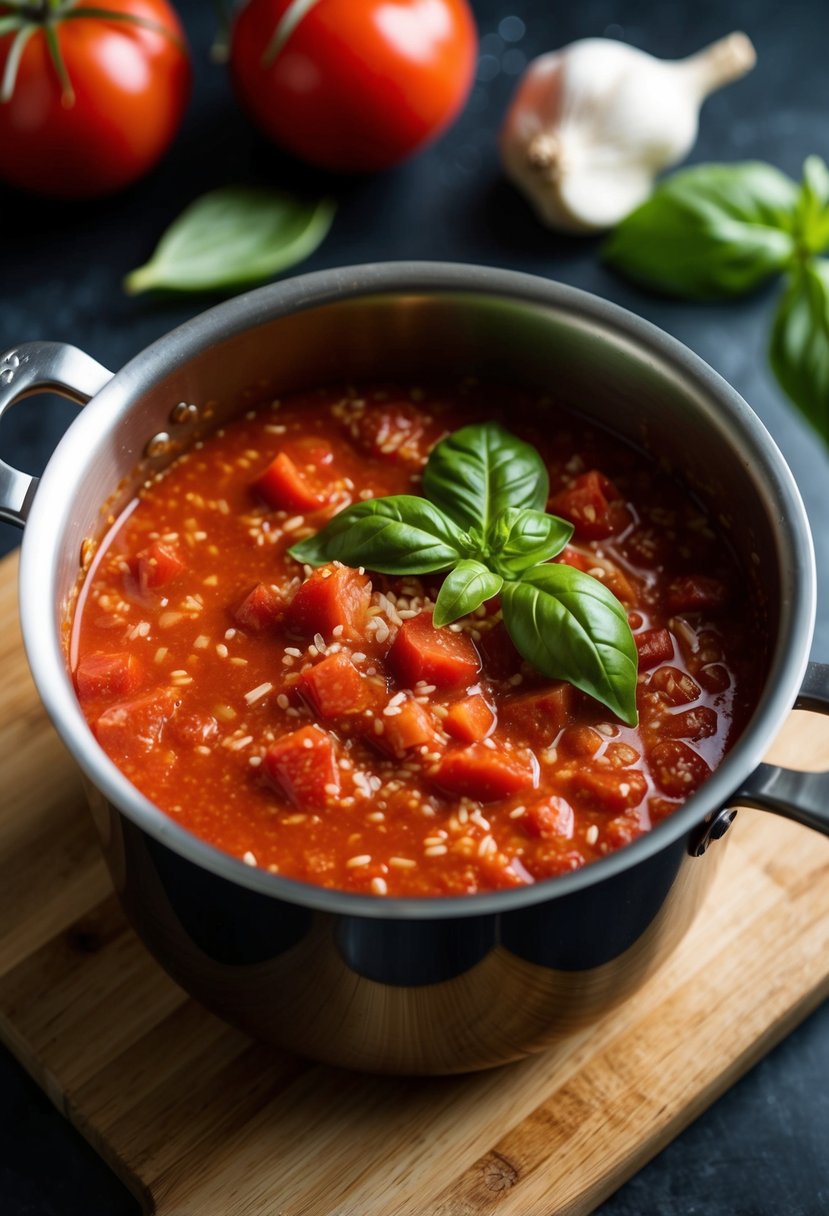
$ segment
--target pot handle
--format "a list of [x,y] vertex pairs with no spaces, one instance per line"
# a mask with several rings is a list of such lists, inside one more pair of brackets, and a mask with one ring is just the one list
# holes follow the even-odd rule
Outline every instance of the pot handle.
[[[53,391],[81,405],[85,404],[109,382],[114,374],[76,347],[67,344],[37,341],[20,345],[0,354],[0,419],[8,408],[24,398],[43,391]],[[0,460],[0,519],[24,527],[38,482],[37,478],[27,474]]]
[[[730,801],[734,804],[769,810],[829,835],[829,772],[799,772],[767,764],[760,764]],[[793,708],[829,714],[829,664],[810,663]]]

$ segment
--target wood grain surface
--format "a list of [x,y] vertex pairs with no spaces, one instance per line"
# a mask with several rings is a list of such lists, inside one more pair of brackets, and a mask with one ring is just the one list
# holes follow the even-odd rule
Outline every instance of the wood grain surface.
[[[589,1212],[683,1128],[829,993],[829,840],[774,817],[743,810],[730,834],[721,872],[696,923],[668,964],[624,1007],[556,1050],[501,1069],[464,1078],[377,1079],[317,1066],[252,1043],[198,1007],[161,972],[125,923],[101,861],[74,767],[41,709],[28,673],[17,627],[15,556],[0,563],[0,757],[3,797],[0,807],[0,1036],[56,1104],[105,1158],[150,1211],[165,1216],[571,1216]],[[829,768],[829,722],[798,713],[789,720],[770,758],[797,768]]]

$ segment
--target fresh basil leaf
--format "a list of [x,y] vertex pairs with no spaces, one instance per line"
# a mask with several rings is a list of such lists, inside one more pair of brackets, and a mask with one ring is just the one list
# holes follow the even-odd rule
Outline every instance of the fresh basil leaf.
[[744,294],[790,263],[796,251],[795,214],[798,202],[797,184],[776,169],[759,161],[736,164],[710,164],[691,167],[670,177],[614,230],[603,250],[605,259],[613,268],[641,285],[683,298],[707,299]]
[[467,554],[466,540],[455,524],[427,500],[415,496],[399,495],[359,502],[340,512],[316,535],[294,545],[288,552],[297,560],[314,566],[335,560],[354,567],[362,566],[375,571],[392,575],[416,575],[441,571],[453,566]]
[[267,279],[310,256],[324,239],[333,219],[335,204],[327,199],[307,202],[283,192],[253,187],[228,187],[208,193],[189,205],[164,233],[150,261],[127,276],[124,285],[129,295],[156,288],[194,292],[221,290],[241,286]]
[[486,539],[494,519],[508,507],[543,509],[548,496],[549,480],[546,466],[535,449],[495,422],[466,426],[454,432],[434,447],[423,472],[423,492],[463,529],[476,528]]
[[508,508],[497,517],[490,531],[490,555],[493,566],[507,578],[514,578],[521,575],[524,571],[557,555],[569,541],[573,533],[573,524],[546,512],[529,509]]
[[812,254],[819,254],[829,246],[829,169],[824,161],[819,156],[809,156],[804,164],[803,177],[797,209],[797,235],[804,250]]
[[825,442],[829,445],[829,260],[814,259],[796,268],[780,300],[773,323],[770,350],[771,365],[780,385]]
[[595,578],[564,564],[546,564],[527,571],[520,581],[507,581],[502,589],[501,598],[504,621],[511,639],[522,656],[547,677],[567,681],[602,703],[628,725],[636,725],[637,651],[624,608],[616,597]]
[[503,584],[503,579],[476,560],[467,559],[459,563],[447,576],[439,592],[433,615],[433,622],[436,627],[444,626],[474,611],[487,600],[498,594]]

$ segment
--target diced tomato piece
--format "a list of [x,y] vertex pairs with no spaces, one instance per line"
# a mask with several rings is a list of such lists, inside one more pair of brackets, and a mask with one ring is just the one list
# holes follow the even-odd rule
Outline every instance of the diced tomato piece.
[[433,625],[431,612],[422,612],[415,617],[404,621],[397,634],[388,656],[388,661],[400,684],[411,689],[419,680],[443,688],[472,683],[482,664],[479,655],[471,639],[465,634],[446,627],[436,629]]
[[526,807],[524,814],[516,821],[529,837],[538,838],[557,837],[567,839],[572,838],[574,829],[574,814],[572,806],[562,797],[552,796]]
[[407,751],[426,746],[431,751],[443,745],[433,718],[424,706],[410,698],[400,705],[398,714],[379,716],[383,729],[382,734],[373,733],[372,739],[378,746],[396,756],[400,756]]
[[572,485],[552,498],[548,506],[549,511],[570,521],[579,539],[590,540],[604,539],[623,530],[630,522],[630,515],[617,488],[600,471],[592,470],[575,479]]
[[687,744],[679,740],[663,739],[656,743],[650,752],[650,762],[655,781],[664,794],[670,797],[687,798],[710,776],[711,770],[705,760]]
[[494,710],[480,693],[474,693],[452,704],[443,722],[445,730],[456,739],[466,743],[478,742],[487,736],[494,727],[496,719]]
[[674,649],[672,637],[668,630],[663,628],[653,628],[634,635],[634,640],[636,644],[639,656],[639,670],[644,671],[674,658]]
[[371,456],[394,460],[417,460],[421,455],[418,442],[424,431],[425,419],[422,413],[413,405],[407,402],[386,402],[376,405],[369,405],[354,415],[349,424],[349,430],[360,447]]
[[338,798],[340,788],[340,771],[338,767],[335,742],[331,735],[317,726],[310,725],[283,736],[270,747],[263,760],[262,769],[275,790],[300,808],[322,808]]
[[218,724],[216,719],[213,715],[201,713],[197,711],[178,713],[170,720],[169,729],[174,739],[185,746],[203,746],[216,737],[218,730]]
[[672,705],[689,704],[699,698],[701,691],[699,686],[690,675],[676,667],[668,665],[659,667],[653,674],[650,680],[650,687],[654,688],[665,694]]
[[566,546],[562,553],[554,560],[559,564],[566,564],[585,573],[589,571],[596,563],[592,560],[592,555],[588,556],[571,546]]
[[522,665],[522,658],[511,639],[503,622],[499,622],[487,630],[482,632],[481,639],[478,644],[482,657],[484,670],[489,677],[496,680],[505,680],[519,673]]
[[464,748],[454,748],[447,752],[435,768],[430,770],[430,775],[435,784],[450,795],[465,796],[485,802],[495,801],[537,786],[538,768],[534,755],[530,751],[512,752],[488,747],[481,742]]
[[137,690],[143,679],[143,670],[139,661],[134,655],[127,653],[85,655],[79,662],[75,675],[78,693],[81,698],[125,696]]
[[185,563],[177,545],[171,542],[156,541],[148,547],[137,554],[130,565],[142,594],[167,584],[180,574],[185,568]]
[[284,614],[286,606],[283,598],[274,588],[263,583],[259,583],[249,593],[234,612],[234,619],[240,627],[252,633],[264,632],[274,626]]
[[607,746],[603,755],[612,768],[627,768],[637,763],[641,759],[640,752],[628,744],[621,742],[611,742]]
[[603,839],[613,850],[627,845],[644,833],[643,828],[637,814],[624,814],[611,819],[605,824],[601,834]]
[[648,804],[648,811],[652,826],[661,822],[681,806],[681,802],[655,796],[649,799]]
[[559,742],[558,746],[566,755],[576,757],[586,757],[594,755],[599,751],[604,740],[601,734],[590,726],[568,726],[564,731]]
[[701,667],[696,673],[699,682],[707,691],[713,694],[725,692],[731,685],[731,676],[723,663],[710,663]]
[[559,682],[536,691],[513,696],[504,701],[501,711],[501,719],[510,727],[519,731],[533,744],[539,746],[549,745],[562,729],[574,719],[578,700],[577,692],[571,684]]
[[714,735],[717,731],[718,717],[715,710],[707,706],[699,706],[685,710],[666,714],[662,723],[662,733],[672,738],[695,739],[700,739]]
[[666,596],[666,607],[669,612],[674,613],[705,611],[716,611],[725,607],[730,597],[728,588],[720,579],[698,575],[674,578],[668,585]]
[[120,702],[109,707],[96,721],[93,728],[99,742],[109,754],[128,757],[132,755],[150,752],[160,741],[166,724],[172,717],[176,708],[176,698],[171,690],[162,689],[139,698]]
[[310,704],[319,716],[328,718],[359,714],[372,707],[378,707],[386,702],[385,687],[360,673],[350,658],[342,651],[325,658],[300,676],[295,686],[298,691]]
[[618,813],[636,806],[641,802],[647,791],[647,779],[640,771],[592,769],[584,767],[577,770],[570,776],[568,784],[573,793],[588,798],[592,805],[613,813]]
[[320,634],[328,640],[336,627],[341,626],[343,637],[359,637],[365,626],[372,590],[371,580],[350,567],[327,565],[315,570],[298,589],[288,609],[287,618],[290,627],[306,635]]
[[325,503],[325,496],[297,466],[285,452],[280,452],[252,484],[252,489],[272,509],[298,512],[315,511]]

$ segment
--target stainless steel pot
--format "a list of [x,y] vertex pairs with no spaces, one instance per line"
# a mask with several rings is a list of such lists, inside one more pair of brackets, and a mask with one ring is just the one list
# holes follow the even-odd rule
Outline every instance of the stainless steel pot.
[[[351,1067],[390,1072],[445,1073],[492,1066],[541,1049],[623,1000],[666,957],[689,926],[722,856],[724,835],[736,804],[765,807],[829,834],[829,775],[791,773],[760,762],[792,705],[829,711],[829,672],[807,662],[814,618],[815,572],[809,528],[795,483],[774,443],[744,401],[694,354],[644,321],[585,293],[537,278],[485,268],[422,263],[347,268],[296,278],[219,305],[156,342],[115,375],[72,347],[35,342],[21,346],[0,358],[0,409],[47,387],[87,405],[60,443],[40,482],[0,464],[0,516],[26,526],[20,573],[21,620],[31,668],[45,707],[85,776],[94,816],[117,889],[136,930],[167,971],[204,1004],[255,1035],[314,1057]],[[67,671],[65,628],[82,562],[141,481],[217,422],[267,394],[344,380],[454,378],[467,374],[548,389],[555,403],[575,408],[643,447],[682,476],[722,522],[766,617],[769,643],[762,699],[744,735],[706,785],[677,813],[635,844],[578,872],[530,887],[470,897],[422,900],[378,899],[306,886],[250,867],[189,835],[133,788],[97,745],[82,716]]]

